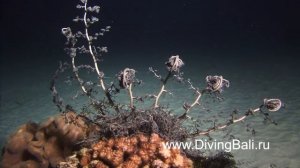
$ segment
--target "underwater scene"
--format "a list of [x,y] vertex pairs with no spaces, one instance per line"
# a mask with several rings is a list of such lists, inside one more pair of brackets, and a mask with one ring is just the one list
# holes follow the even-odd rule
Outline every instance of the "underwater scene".
[[213,1],[191,0],[159,1],[83,0],[69,1],[37,1],[1,2],[1,22],[4,23],[1,40],[0,131],[1,162],[0,167],[7,168],[55,168],[89,167],[106,168],[122,167],[177,168],[296,168],[300,166],[300,132],[300,58],[300,24],[297,20],[300,13],[292,1]]

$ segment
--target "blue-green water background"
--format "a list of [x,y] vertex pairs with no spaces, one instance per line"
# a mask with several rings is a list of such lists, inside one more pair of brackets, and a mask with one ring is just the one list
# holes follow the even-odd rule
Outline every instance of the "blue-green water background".
[[[134,68],[138,71],[137,77],[145,82],[134,89],[134,95],[142,95],[148,93],[156,93],[159,89],[160,84],[147,69],[151,66],[158,70],[161,74],[165,73],[164,62],[172,55],[179,54],[185,63],[183,70],[185,79],[190,78],[196,87],[205,87],[204,79],[208,75],[222,75],[231,82],[231,86],[223,94],[225,100],[221,102],[211,102],[208,98],[204,98],[202,106],[194,109],[191,115],[202,120],[211,119],[216,116],[219,122],[226,120],[234,109],[239,109],[242,113],[248,109],[258,107],[264,98],[280,98],[286,104],[286,108],[270,115],[279,125],[263,124],[262,116],[255,116],[248,119],[246,123],[240,123],[232,126],[224,132],[217,132],[211,136],[218,140],[227,140],[223,137],[228,131],[244,142],[252,138],[258,141],[269,141],[271,150],[262,151],[232,151],[240,167],[270,167],[270,163],[282,167],[288,167],[295,168],[300,166],[299,158],[300,154],[299,135],[300,113],[300,93],[299,86],[300,82],[299,39],[299,24],[296,20],[298,11],[290,1],[239,1],[227,2],[211,1],[207,2],[194,0],[184,1],[161,2],[157,1],[119,1],[101,1],[103,7],[100,19],[103,23],[95,26],[112,25],[112,31],[99,41],[100,45],[109,46],[109,53],[105,54],[100,65],[106,76],[105,82],[109,83],[118,72],[126,67]],[[60,33],[60,28],[64,26],[73,26],[80,30],[69,20],[80,13],[73,8],[77,5],[73,2],[48,1],[30,2],[5,2],[2,7],[3,13],[1,21],[6,24],[1,32],[1,59],[0,144],[2,148],[9,135],[20,125],[29,121],[41,122],[50,116],[58,114],[49,90],[49,82],[58,65],[58,60],[69,61],[68,57],[63,50],[65,40]],[[174,94],[164,96],[161,100],[162,104],[168,104],[177,115],[182,112],[182,104],[193,100],[194,96],[187,86],[170,81],[166,87]],[[87,99],[71,100],[78,89],[77,83],[70,86],[60,81],[59,90],[65,100],[78,110]],[[118,100],[128,104],[127,94],[123,92],[119,95]],[[255,136],[245,130],[248,123],[257,131]],[[212,123],[207,123],[202,127],[209,127]],[[209,112],[202,108],[210,108]]]

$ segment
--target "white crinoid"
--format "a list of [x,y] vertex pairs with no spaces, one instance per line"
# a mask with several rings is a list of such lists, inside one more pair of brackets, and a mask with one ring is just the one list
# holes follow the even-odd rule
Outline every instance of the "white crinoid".
[[207,88],[209,91],[216,92],[216,91],[221,92],[223,91],[224,87],[228,88],[230,84],[231,83],[227,80],[222,77],[224,76],[207,76],[206,78]]
[[173,72],[177,72],[177,74],[180,70],[180,69],[184,64],[184,62],[180,59],[178,55],[174,56],[171,56],[167,62],[165,64],[167,67],[168,71]]

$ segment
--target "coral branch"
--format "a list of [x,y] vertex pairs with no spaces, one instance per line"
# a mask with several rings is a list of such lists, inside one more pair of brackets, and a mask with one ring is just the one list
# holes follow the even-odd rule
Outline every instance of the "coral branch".
[[75,57],[72,57],[72,63],[73,71],[75,75],[75,76],[78,81],[83,92],[88,95],[87,89],[84,87],[83,83],[84,83],[82,79],[80,78],[78,73],[78,69],[75,64]]
[[185,112],[177,118],[181,119],[185,119],[186,118],[188,113],[195,105],[199,105],[201,103],[199,102],[202,95],[202,94],[201,92],[197,90],[196,93],[197,95],[193,103],[190,105],[186,103],[183,105],[183,107],[185,110]]
[[154,108],[155,108],[159,107],[158,103],[159,99],[163,93],[167,91],[166,89],[165,91],[165,86],[169,78],[170,78],[172,74],[169,70],[169,72],[167,76],[163,81],[162,83],[163,83],[159,93],[156,95],[155,96],[155,101]]
[[67,67],[68,64],[66,63],[62,64],[62,62],[59,62],[59,67],[55,72],[51,80],[50,84],[50,88],[52,95],[53,98],[52,99],[53,103],[58,107],[59,111],[63,111],[65,107],[65,104],[63,103],[63,99],[60,97],[56,88],[56,81],[59,75],[59,73],[64,72]]
[[[159,107],[158,103],[159,99],[163,93],[167,91],[166,89],[165,91],[165,85],[166,85],[169,78],[173,75],[181,74],[180,73],[180,69],[184,64],[182,60],[180,59],[178,55],[174,56],[171,56],[167,62],[165,64],[168,71],[168,74],[165,79],[162,80],[162,86],[159,93],[156,95],[155,96],[156,100],[155,98],[154,108],[155,108]],[[162,78],[158,75],[156,73],[152,68],[149,68],[150,71],[153,72],[156,77],[161,79]]]
[[106,88],[103,79],[104,75],[102,71],[101,73],[98,67],[97,59],[92,49],[92,39],[89,35],[88,27],[89,27],[87,19],[87,14],[89,10],[88,11],[87,4],[88,0],[85,0],[84,3],[84,19],[83,17],[85,28],[85,32],[86,38],[88,42],[88,44],[89,52],[92,57],[94,63],[95,69],[97,73],[99,80],[100,85],[102,89],[105,93],[105,95],[107,98],[111,106],[115,107],[116,111],[118,111],[118,108],[115,106],[114,101],[113,101],[109,92]]
[[186,103],[182,106],[185,110],[185,112],[177,118],[182,119],[188,118],[187,117],[187,113],[196,105],[201,103],[199,103],[201,96],[205,93],[221,93],[225,87],[228,88],[229,86],[229,81],[225,79],[221,76],[207,76],[206,78],[206,82],[207,86],[206,88],[200,91],[199,90],[198,88],[194,87],[189,78],[187,81],[190,86],[190,90],[191,89],[195,91],[197,95],[194,102],[190,105]]
[[149,67],[149,71],[153,73],[155,77],[159,79],[159,80],[163,80],[162,79],[161,75],[159,75],[155,72],[158,70],[155,70],[151,67]]
[[75,36],[72,32],[70,27],[66,27],[68,28],[62,28],[62,32],[65,36],[67,39],[67,44],[71,44],[71,46],[68,50],[69,56],[70,54],[72,64],[72,68],[76,78],[78,81],[83,92],[89,96],[87,90],[84,86],[83,83],[84,83],[82,79],[80,77],[78,73],[78,68],[76,67],[75,60],[77,50],[78,49],[74,48],[76,43],[77,43],[77,40]]
[[190,86],[190,90],[191,89],[195,91],[197,95],[193,103],[190,105],[186,103],[183,106],[183,107],[185,110],[184,114],[183,114],[177,118],[182,119],[186,118],[187,114],[195,105],[199,105],[201,103],[199,102],[202,95],[205,91],[206,90],[200,91],[199,90],[199,89],[194,87],[189,78],[187,81]]
[[[93,90],[85,88],[85,83],[80,77],[78,72],[82,65],[76,66],[75,61],[75,59],[78,49],[80,54],[89,54],[92,58],[94,66],[94,68],[89,65],[85,65],[86,68],[91,69],[96,72],[99,79],[99,85],[103,91],[104,91],[110,105],[116,109],[118,111],[111,96],[109,91],[106,88],[105,84],[103,80],[104,76],[104,73],[99,70],[98,62],[97,64],[98,58],[95,56],[99,54],[98,53],[96,47],[94,46],[92,41],[97,39],[97,36],[100,35],[98,32],[95,36],[90,36],[89,33],[89,29],[88,29],[91,24],[98,21],[98,18],[97,18],[93,16],[91,18],[87,18],[88,12],[94,12],[98,13],[100,8],[99,6],[89,7],[87,6],[88,0],[82,0],[81,2],[85,5],[77,5],[77,8],[82,9],[84,9],[84,14],[83,18],[76,17],[73,21],[77,22],[81,20],[84,24],[85,33],[83,33],[79,31],[77,33],[73,34],[72,35],[71,28],[67,27],[68,28],[62,28],[62,33],[66,36],[67,40],[67,44],[71,44],[71,47],[67,49],[72,60],[72,66],[75,76],[79,83],[82,91],[95,103],[96,99],[92,98],[91,91]],[[87,50],[85,46],[75,48],[75,44],[77,43],[77,38],[83,38],[87,40],[88,44],[88,48]],[[101,29],[101,35],[105,32],[109,31],[110,26],[108,26],[104,29]],[[100,53],[101,52],[107,52],[107,51],[106,47],[98,48]]]
[[130,108],[134,108],[133,101],[134,97],[133,96],[132,89],[132,85],[131,83],[128,89],[129,94],[130,98]]
[[203,135],[209,135],[209,133],[226,128],[231,125],[235,123],[237,123],[243,121],[249,116],[254,114],[258,112],[261,112],[263,108],[266,108],[268,111],[273,112],[278,111],[283,105],[281,101],[282,100],[276,99],[264,99],[264,104],[263,104],[259,107],[253,110],[254,109],[249,109],[244,115],[238,118],[236,118],[232,117],[227,123],[216,126],[213,127],[208,129],[205,131],[196,131],[196,132],[191,134],[192,136]]
[[89,36],[88,27],[89,27],[87,21],[87,15],[88,11],[87,8],[87,4],[88,0],[85,0],[84,3],[84,11],[85,9],[84,18],[85,32],[86,38],[88,42],[89,50],[90,54],[92,57],[96,71],[100,80],[100,83],[102,90],[106,92],[106,88],[103,80],[103,73],[99,70],[96,57],[93,52],[92,47],[92,40]]

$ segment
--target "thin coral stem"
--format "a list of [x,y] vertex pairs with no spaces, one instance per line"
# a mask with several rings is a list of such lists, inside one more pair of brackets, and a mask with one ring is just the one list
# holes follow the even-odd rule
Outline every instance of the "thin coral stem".
[[130,108],[134,108],[133,99],[132,86],[132,84],[130,84],[128,90],[130,98]]
[[202,95],[198,90],[197,92],[197,96],[194,102],[191,104],[189,108],[187,108],[186,112],[187,114],[190,110],[191,109],[195,106],[195,105],[200,104],[199,101]]
[[201,104],[199,102],[202,95],[202,93],[197,90],[196,92],[197,94],[196,98],[192,104],[188,107],[186,109],[184,113],[185,114],[183,114],[177,118],[182,119],[186,118],[187,115],[190,110],[196,105]]
[[89,50],[90,53],[92,57],[94,63],[95,69],[97,73],[100,80],[100,84],[102,89],[105,91],[106,91],[106,88],[104,84],[103,77],[98,67],[97,60],[95,54],[93,53],[92,46],[92,41],[89,36],[88,28],[87,17],[87,4],[88,0],[86,0],[85,3],[84,7],[85,11],[84,16],[85,32],[86,37],[88,42]]
[[196,105],[199,104],[199,101],[202,95],[198,90],[197,92],[198,96],[197,97],[193,103],[191,104],[190,108],[188,108],[187,112]]
[[72,57],[72,67],[75,75],[81,87],[82,91],[86,94],[87,94],[87,90],[86,89],[82,83],[81,81],[83,80],[79,77],[78,71],[75,69],[77,69],[75,63],[75,57]]
[[164,79],[162,83],[163,83],[159,93],[154,97],[156,98],[155,101],[154,108],[155,108],[159,107],[159,103],[158,105],[159,99],[164,92],[167,92],[167,90],[165,90],[165,86],[169,78],[171,77],[172,73],[170,70],[166,78]]
[[213,127],[208,129],[205,131],[197,131],[197,132],[192,134],[193,136],[202,135],[207,135],[212,132],[219,130],[221,130],[235,123],[237,123],[243,121],[251,114],[253,114],[257,112],[261,111],[261,107],[260,107],[258,108],[257,108],[253,110],[251,110],[251,109],[246,112],[245,115],[242,116],[236,119],[233,119],[224,124],[223,124],[216,126]]
[[[99,82],[102,89],[105,93],[105,95],[108,99],[109,103],[113,106],[114,106],[114,103],[112,99],[110,94],[109,93],[106,89],[105,84],[103,79],[103,75],[100,71],[98,65],[96,57],[92,49],[92,40],[90,38],[88,28],[89,26],[87,22],[87,11],[88,13],[87,6],[88,0],[86,0],[84,6],[85,13],[84,14],[85,33],[86,38],[88,42],[89,50],[89,52],[92,57],[94,63],[95,69],[99,78],[100,81]],[[118,112],[117,108],[116,106],[116,109]]]
[[156,95],[155,103],[154,107],[156,108],[159,107],[158,103],[159,99],[163,92],[166,92],[165,87],[165,85],[162,85],[161,89],[157,96]]
[[83,84],[83,81],[80,77],[78,72],[78,68],[76,66],[75,61],[75,57],[72,57],[72,66],[75,76],[79,83],[81,88],[85,95],[86,94],[92,101],[92,102],[96,101],[94,97],[89,93]]

